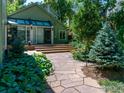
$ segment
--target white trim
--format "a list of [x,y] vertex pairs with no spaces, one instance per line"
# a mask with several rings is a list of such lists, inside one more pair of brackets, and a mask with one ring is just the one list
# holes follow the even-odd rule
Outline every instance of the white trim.
[[35,44],[37,44],[37,27],[35,27]]
[[27,36],[27,25],[26,27],[26,31],[25,35],[26,43],[28,43]]
[[33,27],[30,27],[30,40],[32,44],[33,42]]
[[51,28],[51,44],[54,44],[54,32]]

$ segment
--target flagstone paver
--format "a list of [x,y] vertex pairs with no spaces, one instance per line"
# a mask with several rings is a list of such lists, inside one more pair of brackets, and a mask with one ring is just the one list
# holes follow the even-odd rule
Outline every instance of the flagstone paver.
[[63,90],[64,92],[64,87],[60,86],[53,88],[54,93],[62,93]]
[[61,93],[79,93],[76,89],[72,88],[68,88],[66,89]]
[[78,86],[74,88],[76,89],[80,92],[78,93],[105,93],[103,89],[101,89],[89,86],[85,85],[81,85],[83,86]]
[[[67,52],[68,53],[60,53],[46,54],[47,58],[52,62],[54,66],[54,70],[55,70],[52,75],[50,75],[47,79],[47,81],[50,87],[51,87],[50,89],[46,89],[46,92],[44,93],[105,93],[103,89],[101,87],[97,82],[97,81],[91,78],[87,77],[83,74],[82,70],[81,70],[86,64],[85,62],[81,62],[73,59],[72,56],[72,54]],[[93,64],[89,64],[87,65],[91,65]]]
[[102,88],[101,87],[97,82],[97,81],[91,78],[84,78],[84,84],[86,85],[93,86],[98,88]]

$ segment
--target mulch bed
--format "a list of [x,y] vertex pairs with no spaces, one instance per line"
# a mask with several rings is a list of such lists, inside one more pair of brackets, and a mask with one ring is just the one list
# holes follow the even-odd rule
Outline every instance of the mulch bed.
[[82,68],[82,70],[87,77],[90,77],[97,80],[107,79],[112,80],[124,81],[124,69],[119,70],[107,69],[100,69],[94,66],[86,66]]

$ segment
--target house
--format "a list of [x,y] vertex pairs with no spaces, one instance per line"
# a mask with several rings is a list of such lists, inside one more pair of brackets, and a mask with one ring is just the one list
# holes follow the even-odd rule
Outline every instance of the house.
[[28,44],[30,41],[33,44],[61,44],[68,43],[68,31],[67,31],[65,26],[58,20],[56,14],[50,11],[50,7],[43,7],[43,6],[36,3],[33,3],[23,8],[8,16],[8,44],[10,39],[11,41],[12,35],[12,33],[15,33],[17,37],[18,37],[26,43],[24,44]]
[[6,0],[0,0],[0,64],[2,62],[3,58],[4,51],[6,47],[6,42],[5,38],[6,34],[4,33],[6,33],[5,29],[5,25],[7,20],[6,19],[6,10],[5,12],[6,8],[5,10],[6,6]]

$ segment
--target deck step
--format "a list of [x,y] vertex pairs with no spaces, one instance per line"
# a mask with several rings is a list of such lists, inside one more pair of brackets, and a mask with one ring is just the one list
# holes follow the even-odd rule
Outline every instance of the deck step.
[[[41,52],[46,54],[49,53],[57,53],[66,52],[70,52],[70,50],[56,50],[58,51],[54,50],[49,50],[51,51],[41,51]],[[41,50],[36,50],[39,51]]]
[[73,49],[71,45],[67,44],[57,44],[59,45],[55,44],[57,45],[35,45],[35,50],[37,51],[41,51],[43,53],[47,53],[45,54],[50,53],[58,53],[65,52],[69,52]]

